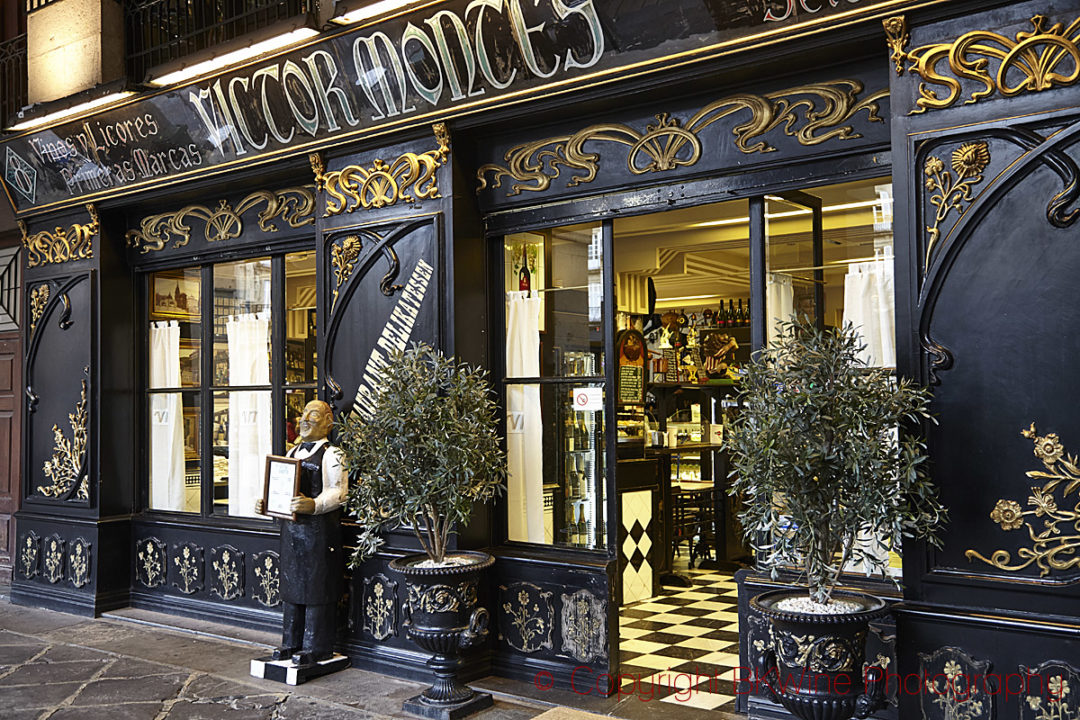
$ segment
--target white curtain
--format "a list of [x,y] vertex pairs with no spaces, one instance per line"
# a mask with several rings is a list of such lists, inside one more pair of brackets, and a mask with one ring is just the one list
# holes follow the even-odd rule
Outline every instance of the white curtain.
[[767,344],[772,344],[781,334],[780,322],[790,321],[794,311],[793,300],[792,277],[778,273],[767,273],[766,278]]
[[[150,507],[158,510],[195,511],[199,508],[185,508],[185,469],[182,404],[180,393],[159,393],[151,395],[151,432]],[[151,323],[150,334],[150,388],[178,388],[181,384],[179,343],[180,331],[177,321]]]
[[[261,495],[266,456],[272,452],[271,436],[272,432],[271,395],[269,391],[239,391],[229,393],[228,418],[229,452],[228,511],[230,516],[255,516],[254,503]],[[268,385],[270,381],[268,346],[269,336],[269,313],[239,315],[229,319],[226,326],[229,358],[229,384],[233,386],[254,385]]]
[[[539,385],[507,385],[508,507],[509,540],[544,543],[542,424]],[[540,347],[539,326],[541,300],[524,292],[507,292],[506,372],[508,377],[540,377],[539,351]]]
[[893,261],[891,248],[885,248],[883,254],[877,256],[875,260],[850,264],[845,280],[844,295],[844,324],[851,323],[860,334],[866,347],[861,357],[871,367],[894,367],[896,363],[895,344],[895,302],[893,272]]

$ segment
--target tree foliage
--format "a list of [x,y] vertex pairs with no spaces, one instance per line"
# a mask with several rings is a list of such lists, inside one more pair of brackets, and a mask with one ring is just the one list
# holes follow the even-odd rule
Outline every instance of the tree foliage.
[[485,371],[447,357],[426,344],[415,344],[407,350],[389,356],[369,421],[352,414],[341,423],[338,438],[344,465],[351,478],[347,507],[363,527],[351,562],[354,566],[375,553],[382,542],[381,532],[398,525],[411,526],[428,556],[435,562],[443,562],[452,528],[468,524],[474,504],[488,502],[503,490],[507,464],[497,435],[496,408]]
[[[840,330],[819,330],[809,321],[785,323],[782,336],[745,368],[740,397],[743,408],[734,421],[725,442],[731,456],[733,481],[730,492],[742,496],[746,507],[740,515],[744,536],[775,576],[782,565],[801,567],[813,600],[827,602],[847,562],[860,561],[866,569],[884,574],[887,563],[886,547],[899,548],[902,537],[921,537],[939,547],[938,530],[947,515],[926,469],[926,446],[918,431],[929,420],[929,391],[904,379],[897,381],[887,370],[868,368],[859,359],[860,337],[850,324]],[[856,541],[860,533],[879,538],[871,547]]]

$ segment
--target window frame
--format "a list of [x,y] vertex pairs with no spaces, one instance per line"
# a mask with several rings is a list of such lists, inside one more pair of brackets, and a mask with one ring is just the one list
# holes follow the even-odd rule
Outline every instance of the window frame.
[[[317,364],[314,381],[286,384],[286,257],[293,254],[310,253],[317,259],[317,249],[313,238],[304,241],[208,256],[192,256],[168,263],[155,264],[137,269],[140,306],[137,314],[140,351],[138,385],[139,406],[137,416],[141,418],[139,471],[136,488],[140,511],[146,514],[179,519],[191,524],[259,529],[274,528],[277,521],[270,518],[235,516],[214,512],[214,480],[212,455],[205,452],[213,447],[213,419],[215,394],[249,390],[271,392],[271,453],[281,455],[287,450],[286,419],[283,413],[287,393],[293,391],[311,391],[318,398],[320,386]],[[214,268],[220,265],[269,258],[271,268],[270,385],[246,386],[215,385],[213,376],[214,316]],[[156,272],[198,268],[200,287],[199,333],[199,385],[179,388],[149,388],[150,313],[151,281]],[[150,507],[150,480],[151,444],[148,418],[151,395],[176,392],[181,398],[194,396],[198,401],[200,506],[196,513]],[[318,291],[318,270],[316,261],[315,283]],[[316,313],[316,340],[320,337]]]

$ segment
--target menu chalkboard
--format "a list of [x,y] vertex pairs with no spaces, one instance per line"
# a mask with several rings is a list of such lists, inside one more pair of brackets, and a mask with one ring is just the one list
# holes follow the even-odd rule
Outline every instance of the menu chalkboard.
[[624,330],[617,336],[616,343],[618,358],[617,389],[617,402],[621,405],[642,405],[644,401],[644,391],[645,363],[647,354],[645,340],[641,333],[635,330]]

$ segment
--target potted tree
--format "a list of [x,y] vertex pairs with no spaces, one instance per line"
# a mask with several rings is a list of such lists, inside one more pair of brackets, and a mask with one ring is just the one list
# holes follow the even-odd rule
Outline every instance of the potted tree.
[[506,464],[497,433],[496,408],[484,371],[457,361],[422,343],[388,357],[370,419],[352,415],[342,421],[338,437],[343,463],[352,480],[346,506],[362,527],[350,565],[355,567],[376,553],[382,542],[382,532],[393,527],[411,527],[424,553],[392,560],[389,567],[405,575],[407,594],[405,627],[409,638],[434,655],[427,663],[436,675],[434,685],[404,704],[404,710],[434,718],[456,718],[491,705],[491,695],[478,694],[455,678],[461,661],[458,653],[487,637],[488,611],[478,605],[478,584],[483,571],[493,563],[493,557],[483,552],[450,550],[452,534],[469,521],[475,503],[486,503],[504,488]]
[[[783,568],[797,569],[807,588],[770,591],[751,598],[751,606],[769,620],[771,641],[755,660],[756,687],[797,717],[830,720],[866,717],[884,703],[882,668],[863,669],[868,622],[887,613],[884,601],[871,595],[837,590],[843,570],[855,561],[868,573],[887,574],[888,548],[898,548],[902,537],[921,537],[936,546],[941,544],[936,532],[947,514],[926,471],[925,443],[915,431],[928,419],[929,391],[880,369],[869,368],[859,359],[860,337],[850,325],[840,330],[820,330],[807,320],[784,324],[782,336],[743,370],[739,412],[726,436],[733,476],[730,492],[741,496],[745,506],[739,517],[745,538],[775,579]],[[906,431],[900,440],[896,430],[902,425]]]

